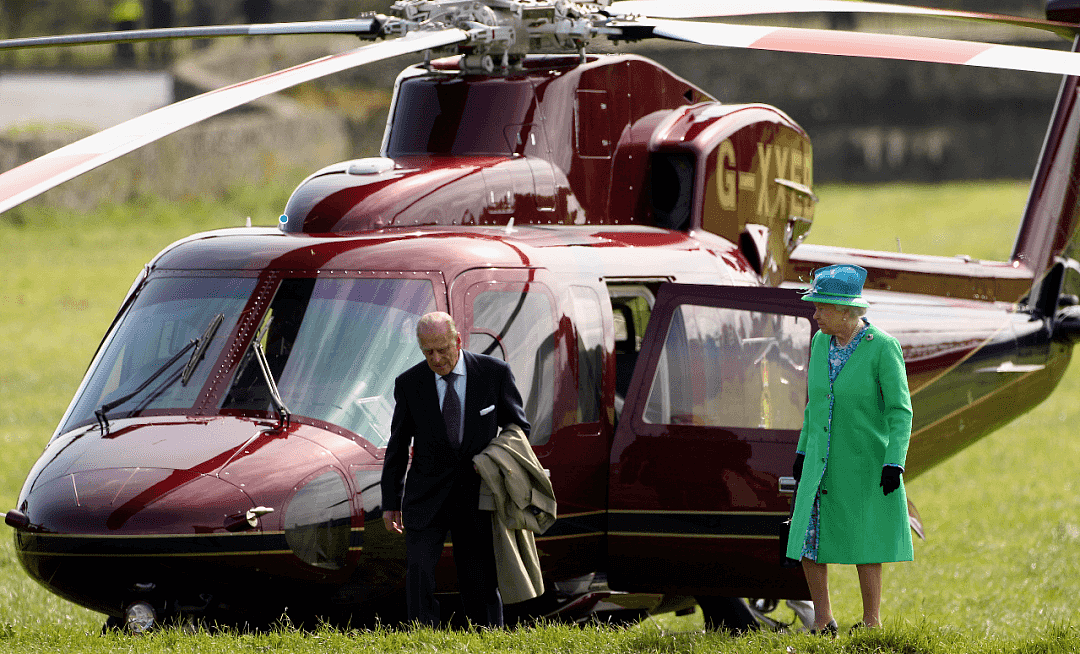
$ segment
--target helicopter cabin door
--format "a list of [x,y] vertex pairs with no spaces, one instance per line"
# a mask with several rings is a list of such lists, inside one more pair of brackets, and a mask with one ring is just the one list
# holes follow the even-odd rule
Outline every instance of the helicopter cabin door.
[[619,419],[610,459],[608,529],[609,583],[612,589],[685,595],[772,598],[806,598],[809,594],[800,569],[782,567],[782,547],[794,489],[791,473],[806,401],[807,375],[814,306],[792,289],[705,286],[667,283],[660,287]]

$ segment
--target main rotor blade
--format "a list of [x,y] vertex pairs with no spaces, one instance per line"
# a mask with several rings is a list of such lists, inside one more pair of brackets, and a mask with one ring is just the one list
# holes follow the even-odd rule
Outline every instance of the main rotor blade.
[[21,38],[0,41],[0,51],[27,48],[158,40],[206,38],[234,36],[296,35],[301,34],[354,34],[363,38],[374,38],[380,34],[382,21],[374,16],[355,19],[286,23],[243,25],[229,25],[149,29]]
[[1071,41],[1080,31],[1080,26],[1054,21],[997,14],[848,0],[684,0],[677,2],[666,0],[621,0],[611,4],[606,13],[614,15],[639,15],[651,18],[674,19],[769,15],[793,13],[861,13],[924,16],[965,19],[998,23],[1053,32]]
[[301,83],[351,68],[396,56],[441,47],[466,40],[467,33],[456,28],[430,32],[412,32],[399,39],[365,46],[340,54],[321,58],[287,69],[202,94],[143,115],[102,131],[0,174],[0,212],[5,211],[81,174],[190,125],[267,95]]
[[640,35],[641,26],[652,26],[652,36],[713,46],[800,53],[905,60],[1080,76],[1080,53],[945,39],[848,31],[769,27],[681,21],[646,20],[627,24],[627,28]]

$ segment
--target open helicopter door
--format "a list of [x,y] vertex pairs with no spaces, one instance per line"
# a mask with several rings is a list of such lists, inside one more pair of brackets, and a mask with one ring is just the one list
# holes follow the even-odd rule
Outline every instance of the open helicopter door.
[[706,597],[807,598],[809,593],[800,569],[782,567],[781,547],[794,488],[791,471],[803,415],[814,307],[791,289],[670,284],[661,285],[617,427],[610,460],[608,531],[609,583],[613,589]]

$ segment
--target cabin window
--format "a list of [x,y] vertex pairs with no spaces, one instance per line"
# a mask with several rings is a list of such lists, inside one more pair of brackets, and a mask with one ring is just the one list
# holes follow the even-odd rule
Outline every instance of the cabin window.
[[343,478],[335,472],[329,471],[321,474],[302,485],[287,505],[283,524],[287,543],[296,556],[311,566],[334,570],[346,566],[351,530],[351,508],[348,489]]
[[573,303],[577,341],[578,423],[598,422],[600,418],[603,376],[603,336],[602,311],[599,296],[592,288],[571,285],[570,290]]
[[806,395],[806,378],[809,353],[810,325],[806,318],[694,305],[683,305],[673,312],[643,418],[648,423],[746,428],[797,429],[801,427]]
[[552,426],[552,411],[554,404],[554,381],[555,331],[554,315],[549,294],[539,285],[533,283],[521,286],[520,290],[507,290],[508,285],[502,285],[496,290],[486,290],[476,295],[472,303],[472,313],[468,347],[470,351],[497,357],[507,361],[514,373],[516,384],[523,397],[526,415],[531,424],[530,441],[535,445],[545,444],[550,437]]
[[465,80],[458,77],[435,76],[411,78],[402,82],[396,99],[387,147],[387,156],[426,155],[487,155],[510,156],[526,147],[528,139],[535,141],[535,133],[531,132],[530,117],[535,114],[535,99],[531,82],[526,79]]
[[[338,425],[382,448],[389,439],[395,377],[420,359],[414,328],[421,315],[436,309],[432,282],[425,280],[322,278],[297,278],[283,280],[257,333],[283,400],[292,413]],[[269,390],[249,349],[240,363],[234,382],[223,402],[222,409],[271,411]]]
[[[188,409],[194,405],[224,346],[256,285],[255,278],[166,277],[150,279],[111,333],[91,367],[81,392],[61,430],[65,431],[95,420],[95,412],[105,406],[108,418],[136,415],[146,410],[183,408]],[[183,375],[196,349],[190,343],[205,334],[211,335],[199,364],[191,368],[186,384]],[[223,316],[216,328],[212,327],[219,315]]]

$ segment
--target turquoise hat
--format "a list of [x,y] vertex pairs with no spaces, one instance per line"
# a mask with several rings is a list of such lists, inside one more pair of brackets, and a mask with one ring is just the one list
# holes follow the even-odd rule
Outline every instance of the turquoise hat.
[[861,296],[862,289],[867,273],[866,269],[855,265],[839,264],[818,269],[814,272],[813,281],[811,287],[803,292],[803,301],[861,307],[870,306]]

